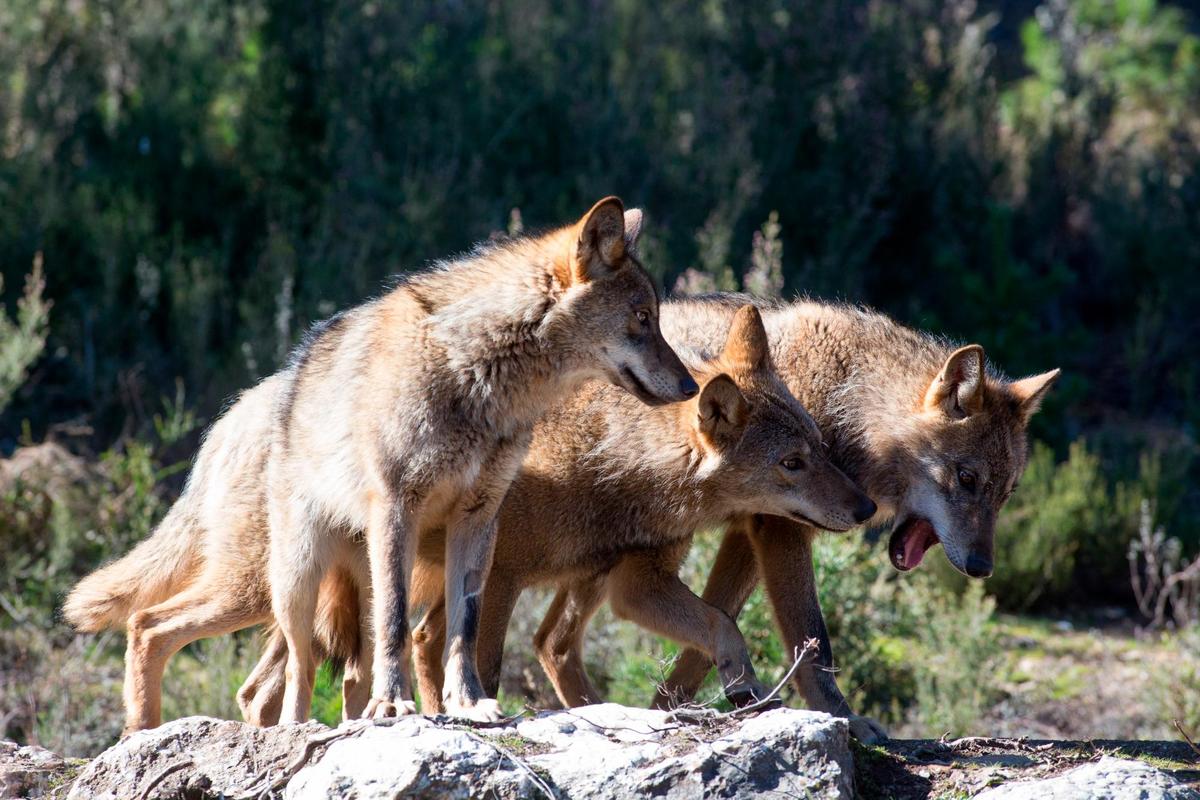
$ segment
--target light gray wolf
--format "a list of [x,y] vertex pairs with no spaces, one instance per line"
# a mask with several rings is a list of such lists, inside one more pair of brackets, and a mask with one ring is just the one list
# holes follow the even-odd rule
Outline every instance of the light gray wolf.
[[[307,718],[314,675],[310,649],[320,584],[342,570],[354,570],[355,611],[370,610],[375,635],[359,635],[352,682],[374,672],[368,715],[382,716],[412,712],[408,661],[407,586],[412,557],[423,530],[445,530],[449,635],[445,705],[463,716],[494,718],[498,710],[483,695],[473,662],[479,610],[495,529],[494,514],[527,447],[532,425],[549,408],[587,379],[607,379],[649,404],[679,402],[699,392],[695,381],[660,335],[655,287],[633,253],[642,218],[610,197],[596,204],[578,223],[547,234],[499,243],[413,276],[379,298],[320,324],[296,351],[288,367],[248,393],[214,426],[183,496],[151,538],[126,557],[82,580],[64,606],[67,618],[85,631],[126,622],[129,642],[126,683],[127,731],[159,724],[161,676],[166,659],[189,641],[276,618],[289,645],[283,720]],[[235,583],[237,575],[266,563],[255,582]],[[207,491],[230,474],[247,480]],[[362,571],[362,540],[366,542],[370,575]],[[271,403],[247,402],[270,394]],[[355,704],[365,689],[354,686]]]
[[[829,462],[817,427],[776,375],[759,311],[747,304],[725,323],[728,332],[720,352],[690,365],[703,388],[698,399],[667,408],[643,408],[606,386],[590,384],[538,422],[526,459],[500,510],[497,543],[482,606],[478,661],[486,692],[497,688],[506,629],[515,601],[524,588],[543,583],[562,587],[534,645],[563,703],[577,705],[601,699],[583,668],[582,634],[588,620],[606,595],[618,614],[677,641],[696,646],[717,663],[726,692],[733,702],[744,705],[765,696],[740,633],[730,617],[699,600],[678,578],[678,569],[697,528],[749,513],[774,514],[831,530],[848,530],[876,514],[875,504]],[[440,542],[429,536],[418,553],[413,603],[430,608],[413,635],[422,709],[437,709],[445,628]],[[258,665],[238,696],[248,720],[269,724],[279,705],[286,648],[276,631]],[[327,640],[317,642],[319,654],[344,652],[346,648]]]

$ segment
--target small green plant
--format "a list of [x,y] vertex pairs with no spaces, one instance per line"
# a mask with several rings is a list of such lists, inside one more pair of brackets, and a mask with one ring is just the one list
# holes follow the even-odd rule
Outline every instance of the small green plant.
[[[24,383],[28,369],[40,356],[45,346],[51,303],[44,298],[45,281],[42,266],[42,256],[39,252],[34,259],[32,271],[27,277],[22,298],[18,300],[15,320],[0,308],[0,413],[8,405],[17,389]],[[3,291],[3,278],[0,274],[0,291]]]
[[1002,648],[992,622],[995,608],[995,601],[985,596],[982,582],[972,582],[963,594],[957,595],[940,588],[933,579],[906,585],[902,594],[918,620],[914,630],[917,645],[910,654],[916,690],[912,718],[929,735],[966,734],[996,699],[994,676],[1002,663]]
[[1149,701],[1156,715],[1169,730],[1176,719],[1194,738],[1200,730],[1200,624],[1196,624],[1183,631],[1169,636],[1176,658],[1154,670]]

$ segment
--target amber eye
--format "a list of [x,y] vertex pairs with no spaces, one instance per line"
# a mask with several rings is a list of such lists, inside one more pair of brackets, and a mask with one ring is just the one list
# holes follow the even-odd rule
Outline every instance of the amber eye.
[[635,315],[636,319],[643,325],[647,324],[649,320],[649,313],[645,310],[636,310]]
[[966,468],[959,467],[957,476],[960,484],[964,489],[972,492],[975,490],[977,482],[976,475]]
[[793,471],[799,471],[805,468],[804,461],[799,457],[793,456],[783,460],[781,464],[786,470]]

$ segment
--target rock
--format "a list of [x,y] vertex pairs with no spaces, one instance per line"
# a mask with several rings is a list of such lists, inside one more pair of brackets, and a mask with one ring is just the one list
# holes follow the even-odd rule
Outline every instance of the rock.
[[846,720],[814,712],[778,708],[753,717],[715,717],[692,723],[675,722],[667,713],[606,704],[544,714],[503,727],[472,728],[445,720],[414,716],[379,724],[356,720],[333,731],[317,723],[259,729],[240,723],[201,718],[184,719],[130,737],[92,761],[76,780],[70,798],[250,797],[275,786],[278,795],[297,800],[332,797],[393,798],[541,797],[546,795],[596,798],[653,795],[669,798],[690,798],[703,794],[732,798],[779,794],[818,798],[852,798],[853,773]]
[[1080,766],[1055,777],[1038,780],[1011,782],[976,795],[976,800],[1023,800],[1028,797],[1043,800],[1200,800],[1200,792],[1185,786],[1166,773],[1140,761],[1106,756],[1096,762]]
[[269,786],[271,778],[280,774],[302,753],[309,737],[329,730],[319,723],[263,729],[237,722],[200,717],[191,717],[168,723],[158,728],[135,733],[107,750],[87,765],[75,780],[67,800],[127,800],[131,798],[204,798],[256,796]]
[[739,799],[780,792],[795,796],[819,798],[853,797],[852,769],[846,721],[818,713],[780,709],[736,721],[724,720],[696,725],[671,722],[667,713],[606,704],[543,714],[507,728],[474,730],[442,726],[426,718],[410,717],[388,727],[371,727],[330,745],[325,755],[297,774],[287,787],[286,797],[297,800],[335,796],[461,798],[481,796],[526,797],[545,795],[597,798],[619,798],[648,795],[688,798],[706,794]]
[[50,797],[55,790],[67,783],[85,761],[78,759],[65,759],[45,749],[34,746],[21,746],[9,741],[0,741],[0,799],[19,798],[37,798]]

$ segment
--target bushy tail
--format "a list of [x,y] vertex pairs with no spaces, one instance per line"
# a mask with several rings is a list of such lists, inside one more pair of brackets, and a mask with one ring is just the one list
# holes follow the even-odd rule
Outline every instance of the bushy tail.
[[72,589],[63,606],[63,615],[79,631],[94,632],[113,627],[121,627],[134,611],[159,602],[174,593],[179,585],[194,573],[199,557],[199,538],[183,500],[175,504],[150,537],[139,544],[125,556],[97,570],[83,579]]

